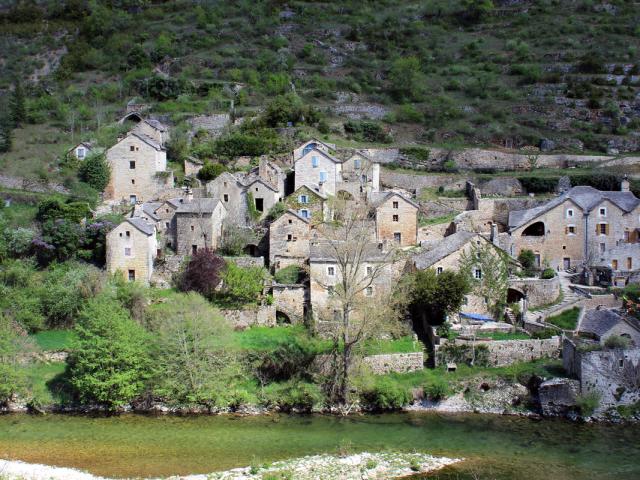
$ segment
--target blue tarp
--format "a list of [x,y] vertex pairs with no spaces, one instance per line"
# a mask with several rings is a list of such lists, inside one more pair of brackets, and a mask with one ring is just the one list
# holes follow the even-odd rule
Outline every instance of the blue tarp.
[[479,314],[471,313],[460,313],[460,316],[470,319],[474,320],[483,321],[493,321],[493,319]]

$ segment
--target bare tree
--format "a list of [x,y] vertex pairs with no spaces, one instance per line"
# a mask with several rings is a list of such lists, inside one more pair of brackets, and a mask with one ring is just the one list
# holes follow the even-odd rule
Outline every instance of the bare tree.
[[344,409],[349,409],[350,371],[359,348],[368,339],[380,334],[385,328],[399,325],[397,305],[403,295],[390,295],[394,278],[393,271],[400,253],[395,247],[389,248],[375,242],[372,236],[373,229],[367,205],[335,198],[333,208],[335,221],[318,225],[319,241],[316,247],[322,252],[322,256],[335,266],[334,282],[317,274],[312,280],[330,293],[326,308],[315,314],[331,325],[329,335],[332,340],[332,380],[329,386],[329,396]]

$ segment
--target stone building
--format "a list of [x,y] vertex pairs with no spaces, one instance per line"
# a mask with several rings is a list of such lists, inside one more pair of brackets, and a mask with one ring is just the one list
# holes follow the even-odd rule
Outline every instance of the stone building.
[[164,146],[169,139],[169,130],[167,126],[155,119],[144,118],[135,125],[131,132],[147,136],[153,139],[160,144]]
[[203,248],[217,249],[221,239],[223,222],[227,215],[227,211],[219,200],[211,198],[194,198],[189,201],[185,201],[175,210],[176,236],[176,250],[179,255],[189,255]]
[[88,156],[96,150],[94,145],[90,142],[80,142],[68,150],[67,153],[69,155],[73,155],[76,159],[80,160],[84,160]]
[[636,242],[637,236],[637,232],[632,232],[633,239],[633,243],[622,242],[618,245],[601,253],[599,259],[595,262],[594,275],[594,282],[600,284],[611,285],[619,287],[623,287],[636,275],[640,272],[640,243]]
[[269,225],[269,262],[274,272],[293,264],[303,266],[308,263],[310,253],[311,227],[309,219],[299,215],[299,213],[293,210],[289,210]]
[[173,172],[167,169],[166,151],[162,145],[152,138],[140,133],[129,133],[128,135],[120,139],[114,146],[107,150],[106,157],[111,170],[111,174],[109,183],[105,190],[105,199],[135,203],[155,199],[159,191],[173,186]]
[[146,202],[136,211],[135,215],[144,219],[148,222],[154,224],[159,238],[159,248],[163,248],[167,247],[172,249],[176,248],[177,227],[175,214],[177,210],[185,201],[189,201],[189,197],[177,197],[162,201],[152,202]]
[[328,219],[328,206],[326,205],[327,197],[320,191],[306,185],[302,185],[284,200],[287,208],[296,211],[298,215],[304,218],[310,219],[313,224],[318,223]]
[[394,192],[381,192],[372,194],[372,209],[375,215],[375,223],[376,237],[378,241],[382,242],[386,241],[393,242],[402,247],[415,245],[417,244],[418,222],[418,216],[419,206],[414,202],[406,197]]
[[380,164],[374,161],[363,152],[357,151],[343,162],[342,171],[342,180],[346,183],[352,183],[358,185],[360,192],[369,195],[380,190]]
[[246,189],[243,183],[235,174],[228,172],[224,172],[215,179],[207,183],[206,188],[207,195],[220,201],[227,211],[227,222],[239,226],[246,226],[249,222],[246,195]]
[[[434,269],[438,275],[446,270],[459,271],[461,260],[464,255],[469,255],[473,245],[480,246],[488,245],[498,250],[488,239],[481,235],[473,232],[460,231],[444,238],[440,241],[423,248],[411,258],[409,270],[417,270]],[[465,303],[461,309],[461,314],[478,314],[484,316],[490,315],[492,306],[487,304],[487,300],[473,293],[466,295]],[[471,275],[476,279],[482,282],[483,274],[481,267],[475,267]]]
[[184,159],[184,169],[186,177],[195,177],[204,165],[203,161],[199,159],[194,157],[189,156]]
[[279,191],[272,185],[270,183],[259,177],[247,178],[248,182],[246,188],[247,201],[253,201],[255,209],[259,214],[259,220],[263,219],[274,205],[282,200],[283,193]]
[[605,341],[612,336],[619,336],[628,338],[631,347],[640,347],[640,323],[636,318],[625,315],[615,310],[604,308],[598,308],[585,311],[581,318],[577,327],[577,335],[580,337],[594,340],[604,345]]
[[312,150],[315,149],[328,154],[335,150],[335,145],[323,142],[316,139],[311,139],[297,147],[293,152],[292,163],[295,163],[295,161],[304,156]]
[[322,191],[327,195],[336,195],[338,190],[338,186],[342,181],[342,162],[341,160],[322,150],[314,148],[303,153],[295,162],[294,166],[295,174],[295,185],[294,189],[298,190],[303,184]]
[[530,209],[510,212],[509,219],[507,248],[510,254],[515,257],[523,250],[528,249],[534,252],[539,267],[549,266],[556,269],[567,269],[580,264],[594,265],[607,252],[620,245],[638,241],[636,232],[640,225],[640,200],[629,191],[601,191],[585,186],[572,187],[565,193],[541,206]]
[[154,225],[147,222],[143,219],[138,217],[128,218],[106,235],[106,270],[112,274],[119,272],[128,281],[138,281],[144,284],[148,284],[153,272],[153,262],[157,254],[157,248],[156,233]]

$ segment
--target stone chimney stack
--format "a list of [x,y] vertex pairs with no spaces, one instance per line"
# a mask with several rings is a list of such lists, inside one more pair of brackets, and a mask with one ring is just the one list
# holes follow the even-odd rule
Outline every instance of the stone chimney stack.
[[621,185],[620,190],[623,192],[629,192],[630,190],[630,183],[627,176],[626,174],[621,182]]
[[193,201],[193,190],[190,188],[192,187],[187,187],[185,191],[185,200],[188,204],[189,203]]
[[491,230],[490,239],[493,244],[497,246],[498,246],[498,227],[496,223],[492,221],[491,226]]

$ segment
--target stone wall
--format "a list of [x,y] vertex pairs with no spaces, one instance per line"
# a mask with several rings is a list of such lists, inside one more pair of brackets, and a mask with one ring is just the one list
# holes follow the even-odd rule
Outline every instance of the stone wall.
[[363,363],[369,367],[375,375],[381,375],[391,373],[404,373],[422,370],[424,367],[424,356],[423,352],[414,352],[412,353],[404,353],[388,354],[372,355],[364,357]]
[[559,277],[556,276],[551,279],[528,278],[518,279],[520,278],[509,279],[509,288],[517,290],[527,295],[528,305],[531,309],[538,306],[548,304],[556,300],[560,294],[560,284]]
[[257,257],[249,256],[224,256],[223,259],[227,262],[233,262],[238,266],[243,268],[252,267],[265,267],[265,258],[262,256]]
[[477,186],[484,196],[490,195],[505,196],[515,196],[524,194],[524,189],[518,179],[513,177],[496,177],[492,179],[481,183]]
[[308,303],[305,285],[289,285],[273,284],[273,293],[274,303],[276,310],[286,314],[289,318],[292,324],[304,322],[305,305]]
[[[489,365],[496,367],[504,366],[519,362],[527,362],[542,358],[559,358],[561,350],[560,337],[555,336],[548,339],[515,340],[474,342],[477,345],[485,345],[489,352]],[[474,343],[470,341],[456,340],[456,343]]]
[[276,325],[276,310],[274,305],[266,305],[240,310],[221,310],[222,315],[228,320],[229,320],[235,329],[245,329],[254,326],[267,326],[271,327]]

